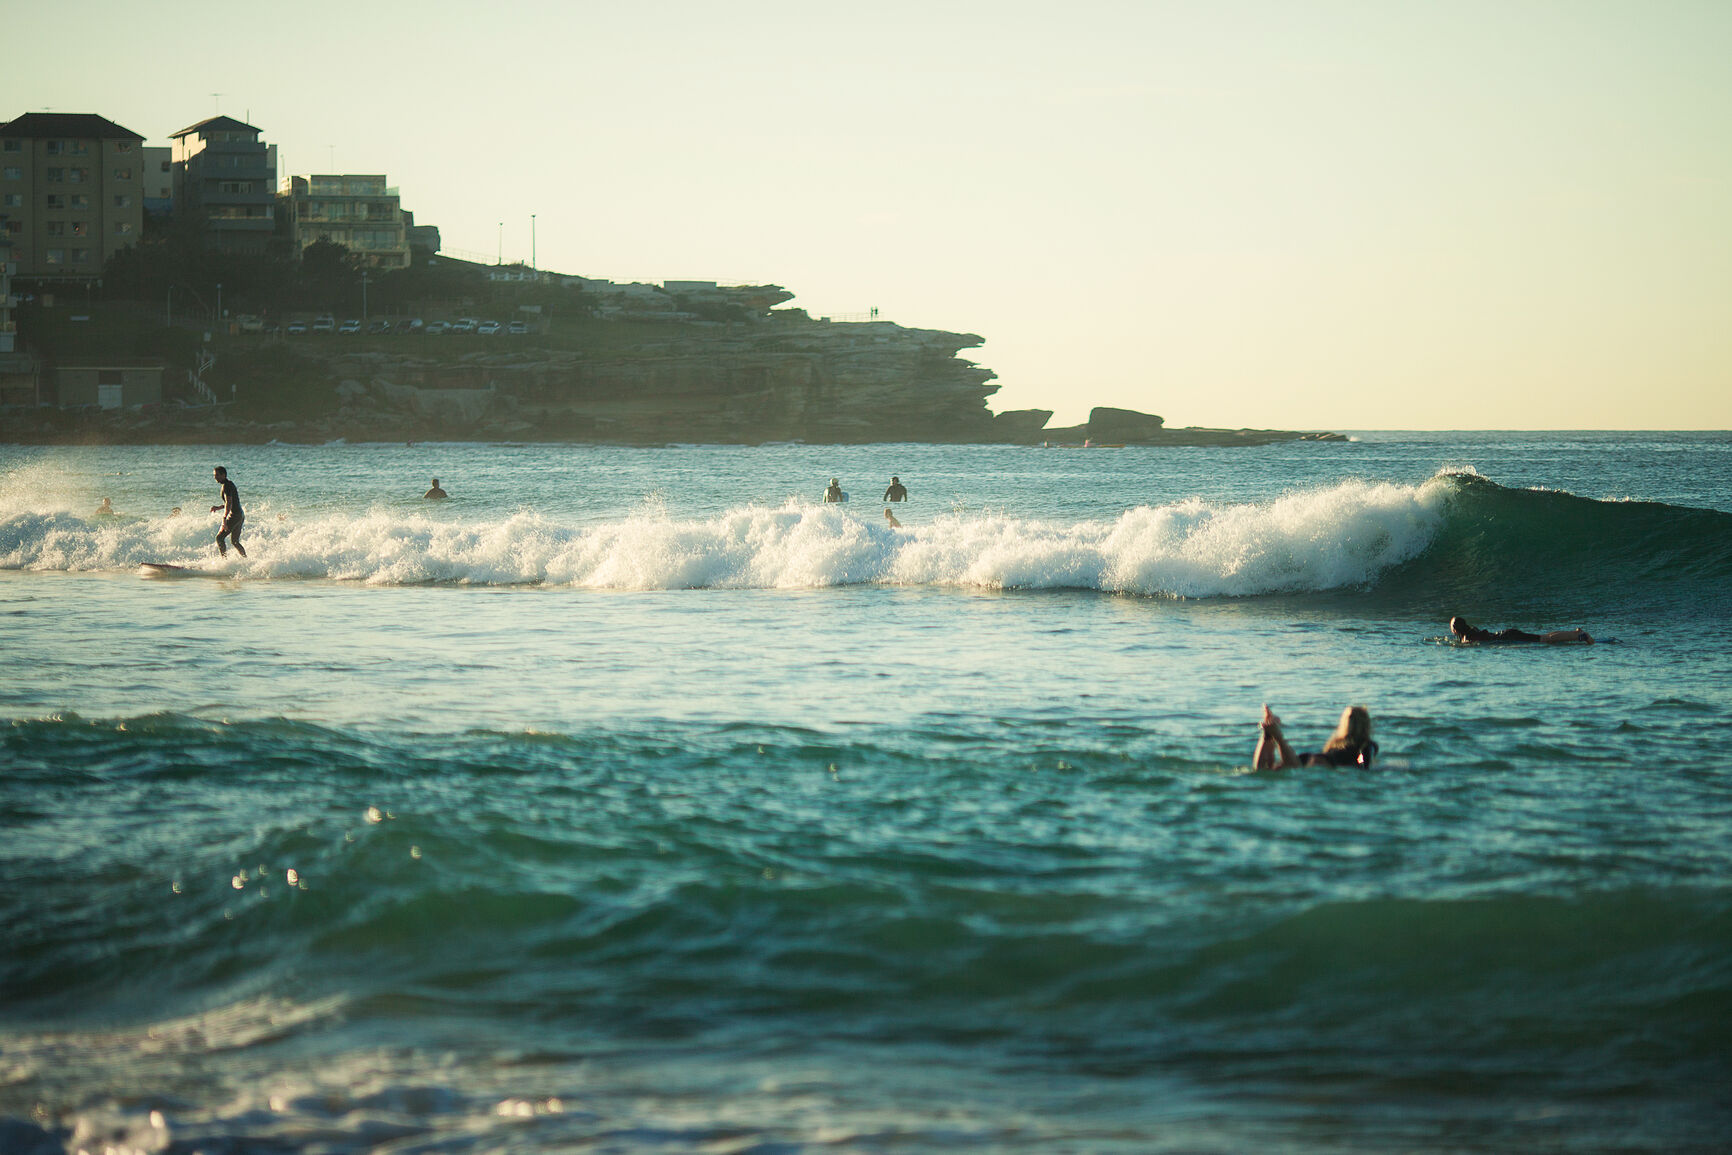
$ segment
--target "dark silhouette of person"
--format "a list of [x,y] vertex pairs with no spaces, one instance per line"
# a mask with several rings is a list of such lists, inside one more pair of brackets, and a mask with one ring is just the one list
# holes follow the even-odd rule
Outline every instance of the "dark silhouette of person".
[[1475,627],[1459,616],[1453,616],[1448,623],[1451,633],[1463,643],[1489,644],[1591,644],[1595,640],[1583,629],[1554,630],[1540,635],[1511,627],[1500,631],[1489,631]]
[[833,477],[824,493],[823,499],[825,503],[842,503],[846,498],[840,486],[838,478]]
[[245,520],[236,485],[229,478],[225,467],[220,465],[213,468],[213,476],[219,483],[223,501],[221,505],[212,505],[211,512],[221,512],[223,516],[216,539],[220,555],[226,557],[227,549],[224,538],[228,538],[239,555],[245,559],[247,555],[239,537]]
[[897,476],[893,475],[887,488],[884,493],[883,500],[887,502],[903,502],[907,500],[908,496],[907,488],[900,482]]
[[448,497],[447,492],[440,487],[440,480],[436,477],[431,478],[431,488],[424,494],[424,498],[428,500],[442,500]]

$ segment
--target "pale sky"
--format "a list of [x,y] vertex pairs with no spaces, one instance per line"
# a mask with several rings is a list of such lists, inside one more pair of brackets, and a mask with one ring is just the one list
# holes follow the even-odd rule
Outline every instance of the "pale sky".
[[99,113],[162,145],[171,133],[219,112],[249,121],[279,148],[283,174],[384,172],[420,223],[439,225],[447,252],[528,261],[552,270],[615,279],[781,283],[814,315],[860,313],[985,337],[971,356],[1000,375],[993,409],[1050,408],[1069,424],[1100,403],[1164,414],[1169,424],[1309,428],[1732,428],[1732,4],[1722,0],[1436,0],[971,3],[423,2],[395,5],[304,0],[288,7],[135,0],[4,1],[0,120],[40,110]]

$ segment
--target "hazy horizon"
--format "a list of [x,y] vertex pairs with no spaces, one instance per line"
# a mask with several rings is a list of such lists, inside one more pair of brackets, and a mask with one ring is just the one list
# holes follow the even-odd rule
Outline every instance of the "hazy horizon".
[[1352,430],[1732,428],[1732,164],[1732,8],[1725,5],[1312,3],[1001,5],[826,7],[759,13],[684,3],[421,6],[412,16],[313,2],[284,19],[209,21],[207,6],[172,0],[143,20],[110,0],[76,6],[9,14],[13,55],[0,88],[0,120],[40,110],[98,113],[162,145],[171,133],[218,113],[248,120],[279,150],[279,177],[320,172],[385,173],[419,223],[439,226],[446,250],[620,281],[690,279],[783,284],[813,316],[879,312],[884,321],[980,334],[986,344],[965,354],[999,374],[992,409],[1053,408],[1053,426],[1079,423],[1096,404],[1160,413],[1170,424]]

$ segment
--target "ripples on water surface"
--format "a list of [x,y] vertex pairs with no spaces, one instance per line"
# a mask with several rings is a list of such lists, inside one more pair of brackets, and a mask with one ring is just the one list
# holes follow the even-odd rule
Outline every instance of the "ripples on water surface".
[[[0,1150],[115,1145],[147,1150],[1298,1150],[1715,1150],[1729,1133],[1732,814],[1725,753],[1732,666],[1717,638],[1732,607],[1732,487],[1724,436],[1389,437],[1228,453],[1073,452],[915,447],[616,450],[466,446],[0,451],[0,926]],[[1346,700],[1370,705],[1386,757],[1374,772],[1245,773],[1263,700],[1312,748]],[[1493,650],[1444,644],[1448,612],[1531,626],[1585,625],[1616,643],[1583,649]],[[202,510],[215,460],[229,465],[249,506],[249,562],[214,566]],[[897,534],[866,497],[894,471],[915,490]],[[144,560],[197,564],[215,576],[145,581]],[[857,496],[841,511],[807,501],[835,473]],[[409,496],[435,472],[457,497],[431,510]],[[90,518],[104,494],[128,517]]]

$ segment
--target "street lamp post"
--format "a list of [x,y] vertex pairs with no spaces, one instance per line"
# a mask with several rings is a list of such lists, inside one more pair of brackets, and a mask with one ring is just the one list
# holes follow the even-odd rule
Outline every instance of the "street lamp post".
[[536,252],[536,214],[532,214],[531,218],[532,224],[532,250],[531,269],[533,270],[538,268]]
[[368,271],[363,268],[362,279],[362,293],[363,299],[362,318],[362,322],[365,323],[369,320],[367,297],[368,281]]
[[503,220],[498,223],[498,252],[496,258],[496,264],[502,265],[502,250]]

